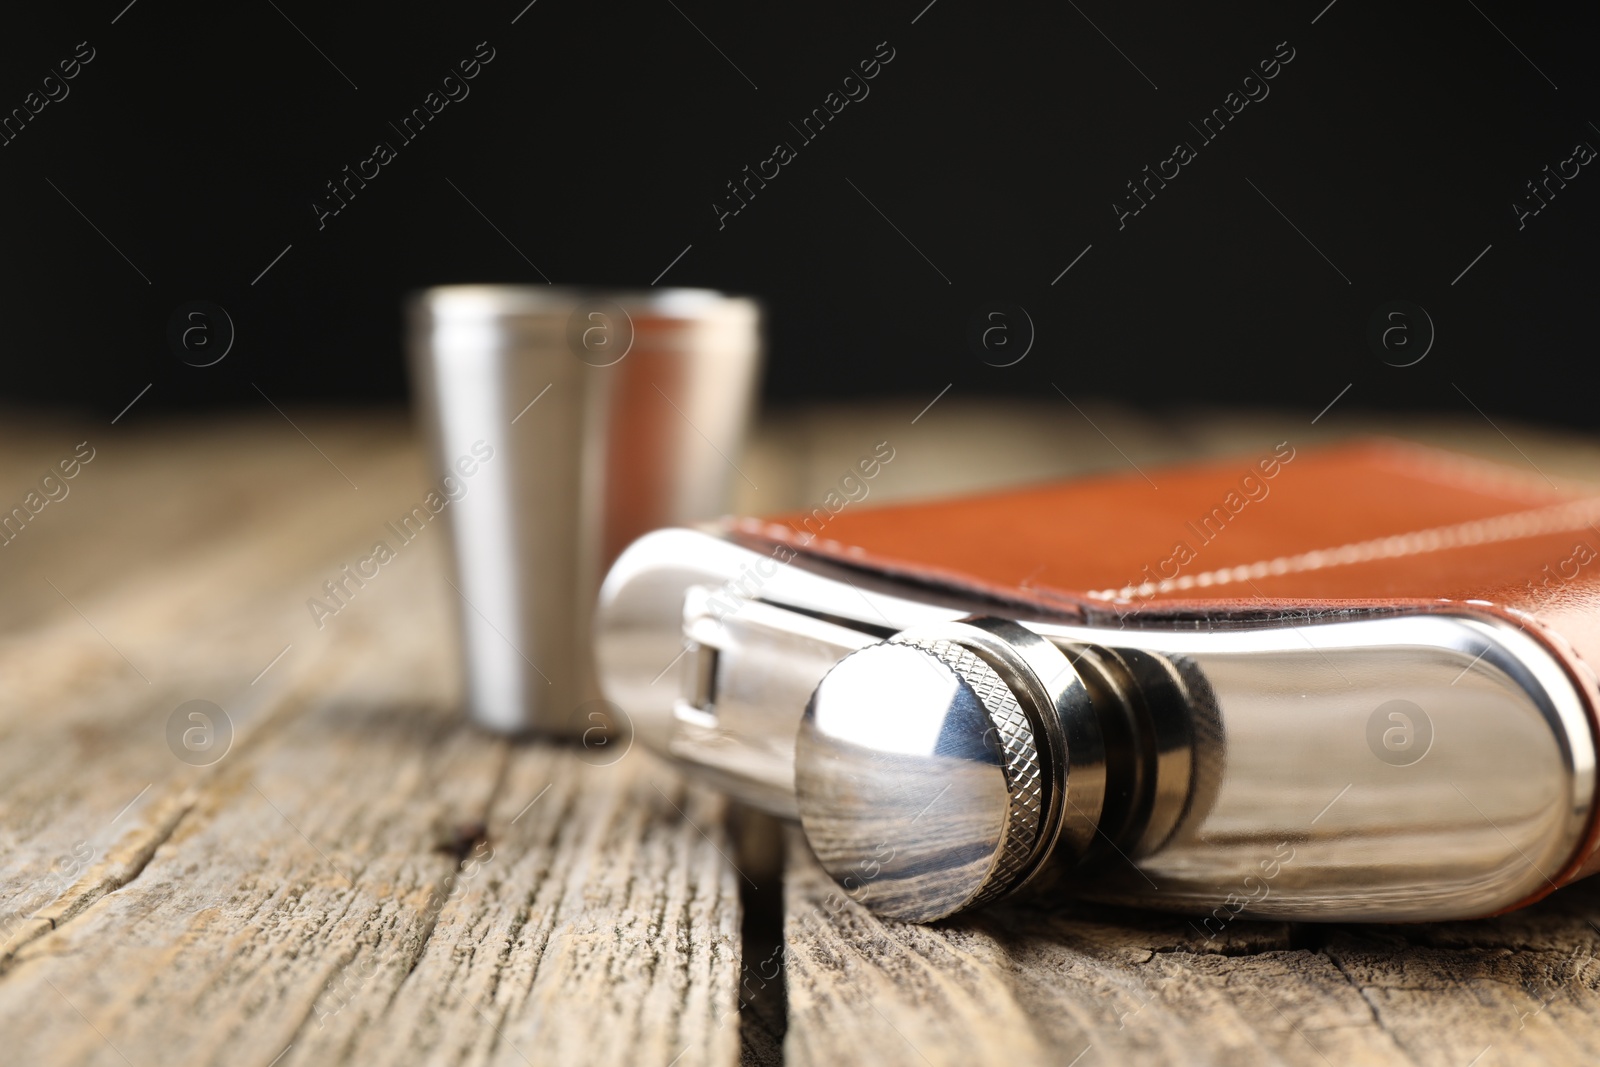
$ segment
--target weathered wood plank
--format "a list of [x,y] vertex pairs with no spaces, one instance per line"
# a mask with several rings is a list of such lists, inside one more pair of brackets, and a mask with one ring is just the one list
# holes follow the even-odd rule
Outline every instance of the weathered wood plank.
[[[726,1064],[738,1057],[739,897],[720,799],[692,789],[640,750],[605,768],[581,748],[509,745],[466,726],[454,701],[459,672],[450,633],[454,594],[442,579],[442,538],[419,539],[319,632],[303,602],[375,538],[383,517],[403,511],[424,486],[408,441],[395,439],[368,458],[362,501],[301,490],[294,479],[260,487],[254,522],[209,519],[227,533],[170,556],[132,536],[127,550],[152,549],[143,565],[67,591],[82,615],[52,592],[36,625],[0,639],[0,669],[12,684],[0,700],[0,810],[7,833],[0,894],[8,956],[0,956],[0,1025],[9,1062],[424,1062],[517,1063],[558,1050],[564,1058]],[[237,729],[233,749],[213,767],[187,767],[168,750],[164,723],[176,704],[199,696],[224,704]],[[251,682],[284,641],[296,649],[252,687]],[[32,563],[70,560],[40,538]],[[167,470],[196,442],[178,437]],[[57,875],[49,867],[59,854],[75,861]]]
[[929,928],[882,921],[840,895],[796,834],[786,875],[788,1013],[787,1062],[798,1065],[873,1062],[971,1063],[976,1059],[1022,1064],[1092,1063],[1465,1065],[1527,1062],[1591,1064],[1600,1052],[1600,888],[1580,883],[1525,911],[1478,922],[1407,926],[1301,925],[1236,922],[1209,944],[1180,918],[1074,904],[1058,911],[1004,906]]
[[416,904],[456,866],[455,855],[437,851],[438,826],[480,818],[504,758],[498,747],[465,734],[440,707],[437,695],[443,657],[429,654],[425,628],[400,628],[348,651],[336,674],[319,682],[277,721],[191,786],[188,813],[137,876],[18,952],[0,984],[0,1029],[28,1037],[21,1051],[27,1061],[154,1061],[181,1049],[185,1060],[271,1060],[290,1042],[319,993],[323,975],[335,969],[361,935],[422,942]]
[[1470,1062],[1477,1055],[1480,1067],[1517,1063],[1592,1064],[1600,1059],[1600,887],[1592,881],[1565,888],[1537,905],[1492,920],[1392,927],[1335,927],[1321,933],[1321,950],[1363,994],[1376,1021],[1415,1063],[1431,1066]]
[[[0,957],[134,875],[193,803],[196,788],[210,772],[180,763],[166,746],[166,718],[184,701],[207,698],[225,708],[240,741],[298,700],[295,690],[348,652],[340,642],[365,640],[355,627],[361,604],[319,633],[303,603],[380,521],[372,513],[422,479],[404,435],[375,436],[371,429],[322,434],[330,440],[387,441],[368,466],[370,503],[354,504],[348,485],[322,493],[272,470],[290,465],[270,444],[258,449],[274,458],[260,472],[252,468],[257,449],[240,444],[246,474],[255,479],[255,506],[239,509],[234,497],[202,506],[194,493],[174,491],[177,500],[140,512],[137,488],[154,497],[175,471],[198,467],[202,484],[220,477],[211,436],[171,435],[100,455],[79,474],[73,494],[46,509],[0,556],[10,598],[33,605],[30,625],[0,635],[0,842]],[[134,474],[87,482],[99,462],[133,454]],[[394,582],[431,575],[429,559],[398,560]],[[114,550],[99,551],[111,530]],[[286,644],[294,647],[264,673]],[[278,426],[258,430],[275,441]]]
[[[226,759],[196,793],[184,819],[135,878],[20,950],[0,982],[0,1032],[25,1035],[17,1050],[25,1062],[153,1062],[176,1055],[191,1062],[299,1062],[517,1062],[559,1050],[563,1058],[730,1063],[737,1057],[738,896],[718,799],[686,789],[673,773],[636,751],[613,767],[589,767],[578,750],[532,746],[513,750],[470,729],[440,691],[453,674],[433,626],[377,627],[337,673],[306,694],[304,708]],[[384,616],[397,620],[438,618],[440,605],[384,595]]]
[[[271,409],[258,416],[144,426],[130,417],[117,425],[34,421],[0,428],[0,510],[7,512],[39,488],[39,479],[84,443],[94,457],[54,491],[62,498],[46,504],[9,542],[0,537],[0,574],[6,594],[0,601],[0,633],[24,626],[65,606],[43,578],[47,577],[72,595],[74,587],[104,591],[250,544],[270,550],[270,566],[255,568],[255,578],[284,577],[285,570],[326,557],[331,543],[357,544],[412,492],[421,490],[426,479],[405,419],[395,416],[338,419],[296,412],[300,426],[316,444],[315,448]],[[363,487],[358,491],[317,453],[320,447]],[[219,605],[233,601],[230,587],[210,599]]]
[[590,766],[571,751],[534,747],[517,749],[488,820],[488,843],[469,856],[409,977],[392,993],[336,1017],[323,1032],[307,1032],[295,1062],[318,1063],[342,1047],[353,1062],[451,1059],[477,1063],[560,1062],[729,1063],[737,1059],[738,877],[728,858],[721,800],[684,788],[675,773],[638,751],[613,766]]
[[[319,630],[304,603],[426,490],[426,478],[402,420],[298,420],[361,489],[356,491],[277,415],[235,426],[0,429],[0,487],[24,491],[39,466],[87,436],[100,451],[72,488],[0,558],[0,1025],[6,1062],[432,1063],[614,1062],[677,1063],[1072,1062],[1427,1064],[1591,1063],[1600,1058],[1600,888],[1580,884],[1527,911],[1485,922],[1403,927],[1234,925],[1208,943],[1178,918],[1077,906],[1056,914],[1006,907],[934,928],[883,923],[838,897],[799,841],[790,839],[787,870],[759,853],[785,836],[757,819],[739,848],[725,827],[724,806],[639,750],[601,767],[615,753],[503,743],[466,728],[454,707],[453,593],[441,578],[443,539],[426,534]],[[791,418],[758,443],[751,467],[764,491],[740,506],[768,511],[807,504],[864,445],[888,437],[907,461],[873,490],[882,499],[1108,466],[1108,443],[1065,403],[990,410],[948,396],[915,426],[893,405]],[[1282,417],[1150,419],[1088,406],[1097,424],[1139,461],[1248,447],[1292,424]],[[187,767],[168,750],[164,723],[177,704],[200,697],[225,707],[237,731],[232,751],[212,767]],[[1593,444],[1513,429],[1519,446],[1556,479],[1593,468]],[[1426,436],[1524,462],[1489,426],[1439,419]],[[251,684],[285,644],[293,649]]]

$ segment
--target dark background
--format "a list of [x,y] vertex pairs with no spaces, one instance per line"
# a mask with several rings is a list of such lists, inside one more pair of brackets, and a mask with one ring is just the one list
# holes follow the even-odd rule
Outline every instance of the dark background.
[[[1398,7],[1354,0],[1234,4],[975,4],[965,0],[755,6],[710,0],[429,5],[252,0],[227,7],[190,0],[113,0],[9,13],[0,47],[0,113],[8,113],[84,40],[96,56],[0,155],[4,227],[5,403],[116,412],[150,382],[139,412],[226,405],[296,402],[392,402],[405,396],[398,303],[420,285],[461,281],[708,286],[760,296],[769,310],[768,403],[885,394],[930,398],[951,381],[963,393],[1068,394],[1159,406],[1205,402],[1321,409],[1350,383],[1349,407],[1461,410],[1593,426],[1593,233],[1600,214],[1600,166],[1588,166],[1519,231],[1512,203],[1581,141],[1600,147],[1591,26],[1570,6],[1529,7],[1496,0]],[[173,310],[194,299],[225,306],[237,330],[232,352],[211,368],[185,366],[166,339]],[[1428,357],[1412,367],[1388,367],[1366,340],[1373,311],[1398,298],[1424,306],[1438,334]],[[1013,367],[989,367],[971,350],[969,324],[991,300],[1026,308],[1037,334],[1029,357]],[[1214,142],[1201,148],[1192,128],[1285,40],[1296,56]],[[812,144],[802,144],[792,128],[884,41],[895,56]],[[391,128],[485,40],[495,56],[412,144]],[[1183,139],[1199,156],[1121,230],[1111,204]],[[720,229],[713,203],[783,140],[799,157]],[[382,139],[398,157],[320,229],[313,204]]]

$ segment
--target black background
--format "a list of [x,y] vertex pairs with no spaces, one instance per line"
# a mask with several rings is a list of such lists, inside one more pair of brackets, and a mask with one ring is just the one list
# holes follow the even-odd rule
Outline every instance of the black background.
[[[116,0],[10,13],[0,43],[0,112],[9,112],[84,40],[96,57],[0,154],[6,358],[0,400],[114,413],[152,381],[140,411],[264,403],[250,382],[280,401],[391,402],[405,396],[398,304],[412,288],[449,281],[708,286],[760,296],[769,311],[768,403],[885,394],[930,398],[951,381],[962,393],[1069,394],[1153,405],[1213,402],[1320,409],[1348,385],[1350,407],[1488,412],[1593,425],[1593,230],[1600,213],[1600,166],[1588,166],[1520,230],[1511,204],[1581,141],[1600,147],[1590,27],[1572,6],[1534,8],[1495,0],[1400,7],[1350,0],[1225,5],[1072,3],[1001,6],[956,0],[756,6],[708,0],[460,5],[245,3]],[[1156,165],[1282,41],[1296,58],[1122,230],[1112,207],[1145,165]],[[225,306],[238,334],[228,358],[209,368],[186,367],[167,344],[168,317],[192,299]],[[1388,367],[1366,342],[1373,310],[1398,298],[1426,307],[1438,339],[1424,361]],[[1026,307],[1037,336],[1028,358],[1009,368],[986,366],[968,346],[969,323],[991,300]],[[402,145],[392,128],[484,41],[495,58],[413,143]],[[886,41],[895,56],[813,143],[802,144],[792,128]],[[383,140],[398,157],[320,229],[313,203]],[[783,140],[798,157],[721,228],[712,205]]]

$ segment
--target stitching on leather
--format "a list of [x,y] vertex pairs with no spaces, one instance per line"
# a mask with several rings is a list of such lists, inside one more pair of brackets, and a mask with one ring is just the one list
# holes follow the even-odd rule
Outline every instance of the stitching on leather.
[[[1087,591],[1082,595],[1101,600],[1119,600],[1291,573],[1299,573],[1381,558],[1395,558],[1468,545],[1518,539],[1588,525],[1600,519],[1600,506],[1594,517],[1563,525],[1526,529],[1473,539],[1478,529],[1517,521],[1536,523],[1544,513],[1560,514],[1575,508],[1600,505],[1600,496],[1461,524],[1371,540],[1191,575],[1112,590]],[[1417,477],[1440,484],[1484,493],[1513,491],[1527,498],[1548,498],[1541,481],[1499,461],[1453,452],[1429,444],[1381,437],[1371,442],[1373,449]],[[732,523],[737,530],[804,548],[862,559],[870,556],[862,547],[813,534],[805,537],[791,527],[755,518],[741,517]],[[1034,593],[1051,592],[1046,588],[1037,588]]]
[[1358,542],[1189,575],[1112,590],[1087,591],[1084,595],[1102,600],[1120,600],[1149,597],[1163,593],[1311,571],[1381,559],[1394,559],[1453,548],[1515,540],[1586,527],[1600,520],[1600,496],[1473,521]]

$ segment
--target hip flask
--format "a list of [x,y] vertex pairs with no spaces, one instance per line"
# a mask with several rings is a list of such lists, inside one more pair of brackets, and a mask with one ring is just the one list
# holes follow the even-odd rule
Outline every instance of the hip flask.
[[1076,898],[1189,913],[1210,933],[1236,917],[1313,921],[1416,921],[1480,917],[1524,905],[1595,869],[1596,656],[1600,656],[1600,497],[1555,489],[1500,466],[1405,443],[1375,441],[1298,454],[1287,442],[1258,455],[1137,475],[1090,478],[941,501],[725,521],[647,534],[622,553],[601,588],[595,637],[603,687],[643,741],[697,777],[748,804],[799,822],[816,856],[846,894],[886,917],[926,923],[1013,896],[1066,908]]

